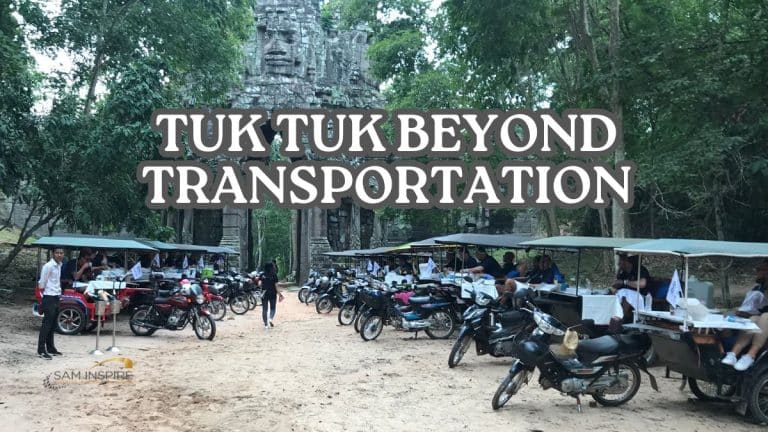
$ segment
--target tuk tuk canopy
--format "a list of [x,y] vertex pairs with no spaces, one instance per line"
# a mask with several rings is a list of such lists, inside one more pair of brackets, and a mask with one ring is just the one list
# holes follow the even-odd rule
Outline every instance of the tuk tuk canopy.
[[518,234],[488,234],[466,233],[456,234],[432,238],[436,243],[469,246],[479,246],[497,248],[520,248],[521,243],[526,241],[533,240],[530,236]]
[[768,243],[723,241],[709,240],[677,239],[657,239],[615,248],[615,252],[637,254],[655,254],[674,255],[688,258],[697,257],[716,256],[746,258],[768,258]]
[[603,237],[581,236],[556,236],[521,242],[520,245],[529,248],[558,249],[612,249],[625,247],[639,243],[648,241],[651,239],[637,238],[623,238]]
[[29,246],[36,247],[47,248],[60,247],[68,249],[90,248],[104,250],[125,250],[145,252],[156,252],[158,249],[136,240],[130,239],[124,239],[95,236],[84,236],[63,235],[59,236],[51,236],[41,237]]

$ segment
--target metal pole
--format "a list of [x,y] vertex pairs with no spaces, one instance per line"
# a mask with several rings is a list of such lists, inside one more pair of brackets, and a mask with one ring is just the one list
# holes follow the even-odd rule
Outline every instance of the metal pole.
[[96,308],[95,312],[97,324],[96,346],[95,349],[90,352],[91,355],[102,356],[103,352],[99,350],[99,345],[101,322],[101,316],[103,315],[103,311],[102,307],[104,302],[100,300],[96,300]]
[[688,312],[687,314],[688,284],[688,278],[689,280],[688,273],[689,267],[688,256],[684,257],[685,267],[685,273],[684,298],[685,302],[684,315],[683,331],[688,331],[687,324],[687,320]]
[[577,256],[577,263],[576,284],[576,296],[578,296],[579,292],[580,271],[581,254],[582,250],[583,249],[578,249]]
[[644,299],[641,298],[640,291],[640,282],[642,255],[639,253],[638,258],[637,279],[637,286],[636,290],[638,295],[637,298],[640,300],[636,300],[634,310],[635,308],[633,319],[633,323],[636,323],[639,313],[639,304],[641,301],[644,302]]
[[111,310],[113,318],[112,344],[107,350],[108,351],[114,353],[119,353],[120,351],[116,344],[116,317],[119,310],[117,297],[114,284],[115,282],[113,279],[113,285],[112,294],[114,299],[111,303]]

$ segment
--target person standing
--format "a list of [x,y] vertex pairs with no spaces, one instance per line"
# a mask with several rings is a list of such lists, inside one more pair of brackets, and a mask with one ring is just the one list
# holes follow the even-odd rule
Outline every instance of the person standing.
[[264,267],[264,273],[260,279],[259,285],[263,291],[262,302],[262,313],[265,329],[268,329],[275,326],[273,322],[276,312],[276,306],[278,295],[282,302],[283,297],[282,293],[278,293],[277,288],[277,275],[275,267],[273,263],[266,263]]
[[38,346],[37,351],[38,357],[48,360],[52,359],[51,355],[63,355],[55,348],[54,341],[54,328],[58,313],[61,290],[61,285],[60,281],[62,264],[61,265],[64,255],[64,250],[60,248],[55,248],[52,252],[52,259],[42,267],[38,287],[42,292],[42,312],[44,315],[38,338]]

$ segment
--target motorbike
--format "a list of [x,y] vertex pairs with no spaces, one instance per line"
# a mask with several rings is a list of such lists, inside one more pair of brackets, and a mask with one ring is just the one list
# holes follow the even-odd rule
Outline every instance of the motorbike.
[[262,272],[254,271],[247,275],[248,276],[238,275],[234,276],[234,279],[241,284],[243,292],[247,296],[249,303],[249,310],[253,310],[262,303],[263,292],[258,285]]
[[359,284],[355,282],[349,282],[334,281],[334,282],[330,291],[320,296],[316,301],[316,311],[320,314],[326,314],[331,312],[336,307],[341,308],[346,304],[354,300]]
[[205,300],[202,289],[199,284],[185,284],[179,288],[172,291],[160,290],[152,305],[143,305],[134,310],[130,318],[129,325],[133,333],[138,336],[150,336],[160,329],[179,331],[184,329],[187,325],[191,324],[197,337],[201,339],[213,340],[216,332],[215,322],[210,313],[204,306]]
[[249,297],[244,291],[242,282],[235,279],[232,275],[227,276],[214,276],[212,280],[215,281],[213,285],[218,292],[225,300],[232,312],[238,315],[242,315],[252,309]]
[[[452,348],[449,357],[448,364],[451,369],[458,365],[474,339],[477,355],[483,355],[488,354],[494,357],[514,357],[516,347],[520,340],[525,339],[536,327],[531,315],[523,311],[512,309],[506,310],[502,308],[498,299],[494,299],[486,294],[482,293],[478,296],[472,295],[473,304],[463,313],[463,323],[459,331],[459,335]],[[514,296],[514,300],[518,301],[527,298],[528,294],[526,289],[519,289]]]
[[653,389],[659,391],[655,379],[648,371],[644,356],[650,345],[650,338],[640,334],[629,334],[608,335],[592,339],[579,340],[566,332],[573,332],[552,316],[543,312],[529,303],[530,308],[521,309],[531,315],[536,326],[530,336],[516,345],[515,360],[506,376],[499,386],[492,400],[492,407],[495,411],[505,405],[530,379],[535,369],[539,368],[539,382],[543,389],[553,388],[576,399],[578,411],[581,412],[581,395],[589,395],[602,406],[619,406],[631,400],[640,388],[641,370],[648,375]]
[[375,340],[382,332],[384,325],[393,325],[397,330],[414,331],[418,337],[418,331],[423,330],[431,339],[446,339],[453,334],[457,326],[453,304],[449,298],[430,295],[424,296],[411,296],[408,300],[408,306],[398,306],[392,292],[373,290],[368,290],[361,293],[364,303],[371,308],[361,318],[360,331],[361,338],[366,341]]
[[219,284],[211,284],[206,280],[201,284],[205,301],[204,305],[208,310],[215,321],[221,321],[226,316],[227,308],[227,304],[225,298],[219,294]]
[[333,289],[334,285],[340,282],[333,272],[328,272],[328,274],[319,278],[313,287],[310,287],[309,290],[305,296],[305,304],[316,303],[319,298]]
[[319,273],[311,269],[307,280],[302,287],[298,292],[298,298],[301,303],[308,304],[307,297],[310,290],[318,285],[320,281],[320,277]]

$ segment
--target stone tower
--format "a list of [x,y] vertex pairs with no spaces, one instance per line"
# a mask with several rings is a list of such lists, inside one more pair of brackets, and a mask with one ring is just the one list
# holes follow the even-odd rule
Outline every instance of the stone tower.
[[[371,79],[366,54],[368,46],[369,30],[361,27],[349,30],[339,30],[334,26],[324,25],[321,19],[320,0],[259,0],[254,10],[255,30],[245,46],[246,63],[242,84],[232,95],[232,108],[261,108],[270,112],[276,109],[305,108],[382,108],[384,103],[378,92],[378,83]],[[373,231],[374,213],[347,201],[341,208],[332,210],[308,209],[297,212],[296,238],[298,279],[304,279],[310,267],[324,265],[322,252],[331,250],[330,233],[334,249],[369,247]],[[248,266],[242,259],[248,256],[249,244],[248,211],[240,209],[224,208],[222,215],[222,231],[221,244],[241,250],[241,266]],[[267,138],[274,136],[274,131],[264,130]]]

